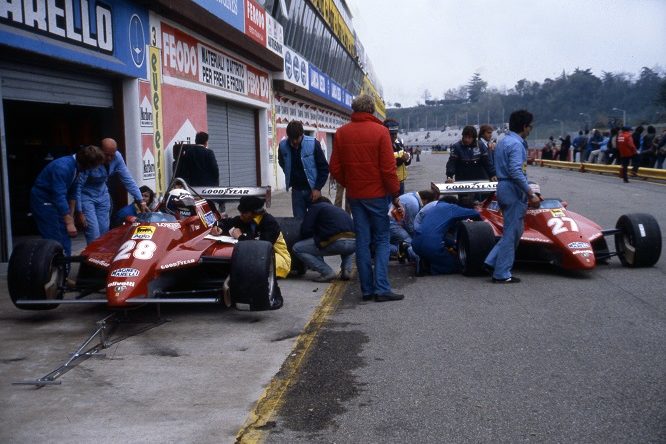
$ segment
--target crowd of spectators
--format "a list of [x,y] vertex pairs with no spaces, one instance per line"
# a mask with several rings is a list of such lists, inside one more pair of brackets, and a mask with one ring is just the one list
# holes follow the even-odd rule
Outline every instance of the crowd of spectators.
[[636,151],[635,155],[631,156],[630,162],[634,173],[641,167],[663,169],[666,156],[666,128],[660,135],[652,124],[645,127],[641,125],[635,128],[627,127],[614,127],[607,131],[596,129],[589,131],[579,131],[578,135],[572,141],[570,135],[566,135],[559,138],[559,147],[552,135],[541,149],[541,159],[592,163],[609,165],[614,164],[621,165],[622,160],[618,151],[617,140],[619,134],[629,132]]

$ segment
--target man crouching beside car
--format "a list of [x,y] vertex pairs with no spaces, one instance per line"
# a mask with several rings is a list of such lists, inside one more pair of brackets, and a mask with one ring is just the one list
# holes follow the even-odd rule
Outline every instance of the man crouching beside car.
[[218,220],[211,230],[211,234],[216,235],[227,234],[239,241],[250,240],[263,240],[271,242],[275,256],[276,276],[283,279],[288,276],[291,266],[291,257],[288,251],[286,243],[278,222],[272,215],[266,212],[263,199],[252,196],[245,196],[240,199],[238,207],[240,215],[232,218]]

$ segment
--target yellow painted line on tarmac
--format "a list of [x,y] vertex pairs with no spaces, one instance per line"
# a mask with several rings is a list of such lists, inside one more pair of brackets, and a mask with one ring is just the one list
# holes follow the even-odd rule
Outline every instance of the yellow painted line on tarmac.
[[348,282],[336,281],[327,288],[319,305],[315,310],[311,318],[298,338],[292,350],[279,371],[273,378],[271,382],[257,402],[255,407],[236,437],[236,444],[256,444],[264,442],[269,431],[274,427],[277,414],[285,401],[285,394],[298,375],[302,366],[310,352],[312,345],[318,334],[330,316],[338,306],[342,298],[343,291],[347,288]]

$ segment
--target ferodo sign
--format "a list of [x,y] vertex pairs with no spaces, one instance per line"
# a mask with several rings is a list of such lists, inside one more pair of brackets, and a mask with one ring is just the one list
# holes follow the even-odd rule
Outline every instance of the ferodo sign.
[[184,78],[190,80],[197,81],[199,77],[198,72],[198,67],[197,40],[178,30],[164,23],[161,23],[162,41],[163,74],[176,77]]
[[266,46],[266,14],[263,8],[254,0],[246,0],[245,9],[245,34],[263,46]]

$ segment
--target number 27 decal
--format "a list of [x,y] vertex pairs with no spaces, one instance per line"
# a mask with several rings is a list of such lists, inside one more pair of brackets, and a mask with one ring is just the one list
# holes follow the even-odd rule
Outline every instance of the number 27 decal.
[[[548,220],[547,224],[552,230],[553,235],[557,235],[564,232],[570,231],[574,232],[578,232],[578,226],[572,218],[567,217],[563,217],[559,218],[555,217]],[[567,228],[566,224],[570,225]]]
[[144,260],[148,260],[152,258],[157,247],[153,241],[149,240],[143,240],[137,243],[135,240],[127,240],[120,248],[118,254],[114,257],[113,262],[120,260],[127,259],[132,255],[137,259]]

